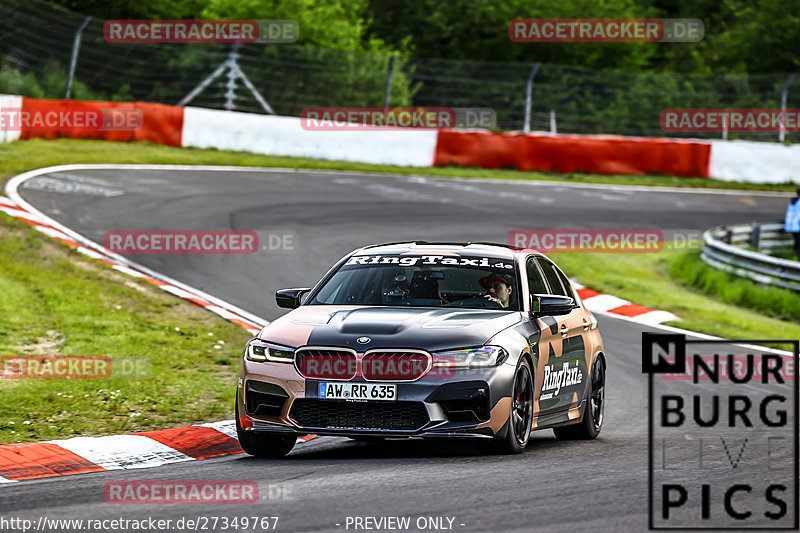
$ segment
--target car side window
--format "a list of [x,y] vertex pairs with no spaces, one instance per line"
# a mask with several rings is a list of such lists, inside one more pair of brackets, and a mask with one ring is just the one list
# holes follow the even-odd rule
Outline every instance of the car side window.
[[550,287],[550,293],[556,295],[567,296],[566,292],[553,265],[549,262],[540,258],[538,262]]
[[566,295],[575,299],[575,295],[573,290],[572,285],[564,273],[556,267],[554,269],[559,277],[565,290]]
[[529,289],[531,294],[547,294],[548,290],[541,273],[538,268],[533,258],[528,258],[526,266]]

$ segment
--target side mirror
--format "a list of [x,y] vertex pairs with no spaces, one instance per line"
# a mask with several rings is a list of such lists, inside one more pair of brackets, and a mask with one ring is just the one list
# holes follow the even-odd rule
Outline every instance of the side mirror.
[[284,289],[276,291],[275,297],[277,305],[282,308],[294,309],[300,306],[301,304],[302,295],[310,290],[310,288],[292,288],[288,289]]
[[531,311],[534,317],[545,316],[559,316],[569,314],[576,306],[575,301],[572,297],[553,295],[531,295]]

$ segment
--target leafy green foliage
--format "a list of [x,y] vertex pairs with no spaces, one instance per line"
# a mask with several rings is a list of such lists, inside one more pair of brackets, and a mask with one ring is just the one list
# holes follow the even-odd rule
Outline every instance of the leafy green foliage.
[[[0,69],[0,94],[14,94],[37,98],[63,98],[66,87],[67,74],[55,61],[49,61],[38,74],[32,71],[23,73],[13,68],[6,68]],[[89,90],[87,85],[75,79],[72,86],[72,98],[90,100],[99,96]]]
[[[122,0],[111,2],[96,0],[57,0],[58,5],[99,18],[211,18],[296,19],[301,25],[300,43],[343,51],[396,52],[426,57],[479,60],[541,62],[610,69],[708,73],[713,72],[792,72],[800,68],[800,2],[789,0],[607,0],[600,2],[588,0],[492,0],[244,0]],[[705,38],[699,43],[518,43],[509,40],[507,30],[509,21],[515,18],[657,18],[699,18],[705,23]]]
[[[795,0],[662,0],[607,0],[600,2],[581,0],[562,0],[556,3],[549,0],[452,0],[445,2],[434,0],[369,0],[370,31],[393,46],[408,41],[415,55],[478,60],[543,62],[608,69],[637,70],[643,69],[666,72],[748,72],[752,73],[791,72],[800,66],[797,50],[800,43],[800,4]],[[704,22],[705,38],[698,43],[516,43],[507,38],[508,22],[515,18],[697,18]]]
[[106,0],[57,0],[56,3],[74,11],[104,19],[146,19],[150,18],[171,19],[186,19],[199,18],[206,3],[206,0],[116,0],[110,2]]
[[613,0],[601,2],[582,0],[561,0],[555,3],[550,0],[452,0],[445,2],[438,0],[370,0],[367,12],[372,21],[370,28],[373,34],[398,47],[409,35],[413,54],[418,56],[491,61],[515,61],[570,64],[597,67],[601,66],[632,70],[646,68],[657,50],[649,43],[521,43],[510,41],[508,34],[508,23],[515,18],[646,18],[656,15],[656,10],[633,0]]

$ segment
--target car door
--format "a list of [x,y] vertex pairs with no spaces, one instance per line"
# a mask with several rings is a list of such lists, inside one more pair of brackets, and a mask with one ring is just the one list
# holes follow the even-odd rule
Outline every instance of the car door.
[[[550,334],[545,345],[545,336],[543,331],[541,349],[543,357],[546,346],[547,356],[541,371],[542,383],[539,396],[542,413],[554,413],[567,410],[578,406],[584,394],[589,375],[586,365],[586,337],[590,325],[583,309],[577,305],[569,314],[555,317],[542,317],[539,321],[547,321]],[[550,294],[575,297],[572,287],[564,274],[547,258],[537,257],[536,262],[544,276]]]
[[[559,325],[555,317],[541,316],[533,319],[535,328],[531,332],[529,339],[534,368],[534,413],[538,418],[553,412],[556,407],[557,401],[551,397],[540,399],[544,380],[545,371],[550,360],[561,354],[562,340],[558,329]],[[526,270],[528,290],[530,294],[529,298],[537,296],[551,294],[540,268],[532,255],[526,259]]]

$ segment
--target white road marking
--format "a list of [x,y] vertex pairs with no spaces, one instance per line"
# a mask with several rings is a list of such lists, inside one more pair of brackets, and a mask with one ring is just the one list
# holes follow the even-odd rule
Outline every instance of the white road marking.
[[21,210],[17,208],[8,207],[4,207],[0,206],[0,211],[1,211],[13,217],[17,218],[21,218],[35,222],[42,222],[39,218],[25,211]]
[[196,298],[196,295],[190,292],[174,286],[170,285],[162,285],[159,287],[163,290],[181,298]]
[[170,463],[189,461],[194,459],[157,441],[141,435],[116,435],[103,437],[79,437],[63,440],[48,441],[72,452],[108,470],[143,468],[159,466]]
[[654,310],[633,317],[629,317],[640,323],[648,325],[655,325],[670,321],[676,321],[681,320],[677,316],[669,312],[661,310]]
[[35,229],[51,237],[56,238],[62,239],[73,240],[71,238],[62,232],[45,226],[36,225],[38,226],[34,226]]
[[118,271],[133,277],[143,277],[143,274],[140,273],[135,270],[129,268],[122,265],[114,265],[111,267]]
[[213,422],[211,423],[197,424],[197,426],[202,427],[208,427],[216,430],[230,437],[238,440],[237,433],[236,435],[235,420],[225,420],[223,421]]
[[601,294],[583,299],[584,303],[589,310],[593,312],[603,312],[618,307],[629,304],[630,302],[609,294]]

